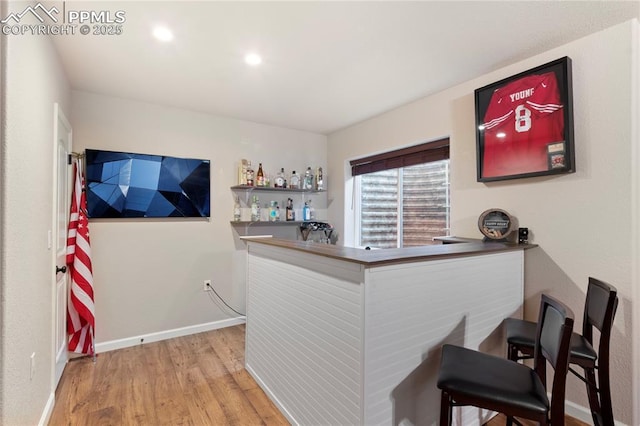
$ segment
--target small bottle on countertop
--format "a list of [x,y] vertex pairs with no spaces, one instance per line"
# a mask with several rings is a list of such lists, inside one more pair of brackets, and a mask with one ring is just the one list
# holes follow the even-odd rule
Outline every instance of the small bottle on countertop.
[[294,189],[300,189],[300,179],[298,175],[297,176],[295,171],[294,169],[290,178],[289,184],[289,188]]
[[239,198],[238,196],[235,197],[234,210],[234,221],[238,222],[239,221],[241,220],[241,208]]

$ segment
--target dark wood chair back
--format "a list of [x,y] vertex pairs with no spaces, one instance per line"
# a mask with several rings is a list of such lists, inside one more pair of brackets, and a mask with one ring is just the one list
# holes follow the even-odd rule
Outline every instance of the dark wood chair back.
[[[584,313],[582,335],[591,343],[593,343],[593,328],[596,328],[601,334],[600,343],[608,345],[614,319],[618,304],[617,289],[609,284],[592,277],[589,277],[588,287]],[[602,348],[598,351],[602,353]]]
[[542,382],[546,384],[546,362],[550,363],[554,369],[553,386],[551,395],[550,416],[551,424],[564,424],[564,412],[566,381],[569,365],[569,350],[574,321],[573,312],[565,305],[550,296],[543,294],[541,300],[536,340],[536,345],[534,351],[534,362],[535,370]]

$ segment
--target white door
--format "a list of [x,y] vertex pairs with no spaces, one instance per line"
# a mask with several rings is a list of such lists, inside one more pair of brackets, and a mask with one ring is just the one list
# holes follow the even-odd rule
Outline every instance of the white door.
[[53,271],[55,275],[54,312],[54,322],[55,361],[53,389],[56,388],[61,377],[68,358],[67,345],[66,317],[69,274],[66,265],[66,247],[68,220],[70,205],[70,193],[72,168],[69,164],[69,156],[72,151],[72,131],[69,123],[57,103],[54,106],[54,132],[55,142],[54,146],[55,158],[53,182],[55,217],[53,236],[55,255],[55,263]]

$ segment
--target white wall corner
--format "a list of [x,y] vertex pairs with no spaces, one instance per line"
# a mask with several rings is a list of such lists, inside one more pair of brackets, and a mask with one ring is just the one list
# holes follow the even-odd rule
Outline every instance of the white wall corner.
[[632,275],[632,347],[633,373],[632,402],[633,410],[632,417],[633,425],[640,426],[640,311],[637,306],[640,305],[640,124],[640,67],[640,22],[634,18],[632,25],[632,45],[631,54],[632,58],[631,105],[631,142],[632,180],[631,195],[632,199],[631,226],[632,238],[631,257],[634,261],[631,271]]

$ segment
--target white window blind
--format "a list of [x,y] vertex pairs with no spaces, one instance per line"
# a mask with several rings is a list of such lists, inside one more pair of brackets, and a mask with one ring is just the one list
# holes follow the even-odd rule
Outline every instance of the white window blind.
[[[420,164],[361,173],[356,177],[357,193],[356,223],[360,246],[375,248],[407,247],[431,244],[434,237],[449,235],[449,160],[447,158],[428,161]],[[443,144],[439,143],[438,150],[442,152]],[[445,151],[448,158],[448,144]],[[415,152],[410,154],[415,158]]]

